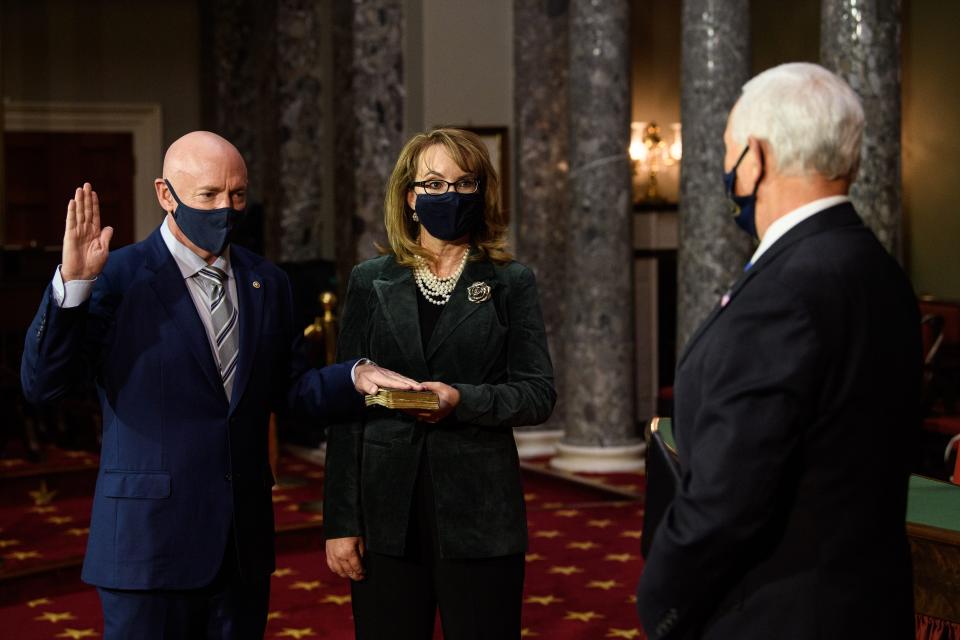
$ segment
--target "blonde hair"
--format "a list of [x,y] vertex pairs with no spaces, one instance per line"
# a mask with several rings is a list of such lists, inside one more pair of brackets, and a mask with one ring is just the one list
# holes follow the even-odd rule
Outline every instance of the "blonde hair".
[[499,178],[491,163],[486,147],[477,135],[467,131],[453,128],[440,128],[413,136],[402,149],[388,183],[384,207],[384,220],[389,247],[380,247],[381,253],[392,253],[397,263],[406,266],[415,266],[417,255],[426,260],[432,260],[433,256],[418,244],[419,224],[412,220],[412,212],[407,203],[407,193],[413,188],[411,183],[415,181],[420,158],[427,149],[436,145],[443,146],[452,159],[462,170],[474,173],[479,180],[484,192],[484,210],[481,223],[471,236],[471,243],[477,248],[471,259],[478,260],[488,259],[497,264],[508,263],[512,258],[506,248],[509,214],[501,207]]

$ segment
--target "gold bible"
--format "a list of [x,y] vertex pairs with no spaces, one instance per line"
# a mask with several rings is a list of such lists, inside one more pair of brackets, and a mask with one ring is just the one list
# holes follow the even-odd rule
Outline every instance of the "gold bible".
[[379,405],[391,409],[404,409],[435,410],[439,409],[439,396],[433,391],[415,391],[380,388],[376,394],[365,395],[365,406]]

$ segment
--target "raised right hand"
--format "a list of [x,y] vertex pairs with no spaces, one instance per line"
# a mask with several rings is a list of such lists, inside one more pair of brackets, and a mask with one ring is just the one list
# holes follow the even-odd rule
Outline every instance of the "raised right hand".
[[109,226],[101,229],[98,197],[90,183],[86,183],[76,190],[74,198],[69,201],[67,209],[66,227],[64,237],[61,276],[64,281],[77,280],[92,280],[101,273],[108,257],[110,240],[113,234],[113,228]]
[[326,540],[326,555],[328,565],[332,572],[341,577],[359,581],[363,579],[364,573],[362,558],[365,552],[363,537],[344,537]]

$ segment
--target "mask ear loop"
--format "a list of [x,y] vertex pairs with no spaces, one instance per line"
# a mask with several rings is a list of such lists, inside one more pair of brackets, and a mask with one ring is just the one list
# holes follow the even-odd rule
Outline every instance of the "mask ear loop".
[[[168,179],[164,178],[164,181],[168,188],[168,189],[176,202],[179,206],[184,206]],[[170,213],[172,214],[175,217],[175,211]]]
[[[763,151],[762,145],[758,142],[757,144],[758,148],[759,159],[760,165],[760,174],[756,181],[752,196],[755,198],[758,192],[759,186],[760,183],[765,176],[765,155]],[[749,149],[749,145],[747,148]]]

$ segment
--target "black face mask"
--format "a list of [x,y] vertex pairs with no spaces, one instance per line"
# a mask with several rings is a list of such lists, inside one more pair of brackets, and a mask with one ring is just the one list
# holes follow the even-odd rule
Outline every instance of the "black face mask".
[[471,194],[462,194],[452,191],[438,195],[416,194],[416,212],[420,222],[433,237],[442,240],[451,241],[472,233],[477,230],[483,217],[484,205],[483,192],[479,190]]
[[748,145],[741,154],[731,171],[724,174],[724,180],[727,198],[730,200],[734,217],[734,222],[744,231],[754,238],[758,238],[756,227],[756,197],[760,182],[763,178],[762,165],[763,160],[761,155],[761,174],[758,178],[752,193],[744,196],[735,195],[736,171],[749,149]]
[[229,207],[214,209],[195,209],[182,203],[171,184],[168,180],[164,179],[169,190],[178,205],[172,214],[178,226],[185,236],[198,247],[217,256],[222,255],[231,240],[231,235],[243,212]]

